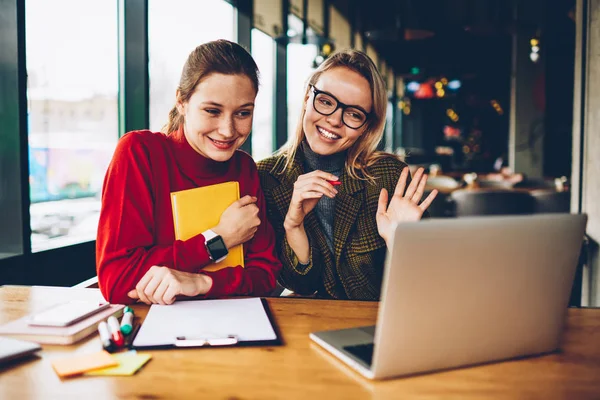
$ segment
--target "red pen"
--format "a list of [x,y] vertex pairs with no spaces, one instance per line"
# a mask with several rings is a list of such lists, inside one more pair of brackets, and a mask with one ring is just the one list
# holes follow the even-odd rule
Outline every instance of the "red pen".
[[334,186],[337,186],[342,184],[342,182],[338,180],[335,181],[327,180],[327,182]]
[[108,323],[109,331],[113,341],[117,347],[120,347],[124,345],[124,338],[122,332],[120,331],[120,327],[117,319],[113,316],[112,316],[108,318]]

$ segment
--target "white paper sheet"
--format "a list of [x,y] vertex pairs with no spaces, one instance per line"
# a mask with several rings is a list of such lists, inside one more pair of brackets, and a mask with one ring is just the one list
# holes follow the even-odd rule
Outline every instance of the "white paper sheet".
[[277,336],[270,321],[260,298],[242,299],[200,300],[175,302],[171,305],[152,305],[133,343],[134,347],[173,345],[177,336],[184,336],[190,338],[221,338],[236,334],[238,341],[257,341],[276,340]]

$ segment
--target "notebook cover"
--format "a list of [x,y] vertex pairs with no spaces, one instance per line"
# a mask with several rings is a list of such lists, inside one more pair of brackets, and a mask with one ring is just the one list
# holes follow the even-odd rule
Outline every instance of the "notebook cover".
[[[235,181],[200,187],[171,193],[171,198],[176,240],[187,240],[201,233],[218,225],[221,215],[229,206],[240,198],[239,183]],[[225,259],[218,263],[207,265],[203,270],[213,271],[232,266],[244,266],[244,259],[243,248],[241,244],[229,249],[229,253]]]
[[113,315],[118,318],[122,315],[123,311],[124,305],[112,305],[111,303],[110,307],[87,318],[68,326],[64,327],[32,326],[28,324],[29,315],[0,326],[0,335],[4,335],[23,340],[27,340],[43,344],[58,344],[67,345],[72,344],[96,332],[99,323],[106,320]]

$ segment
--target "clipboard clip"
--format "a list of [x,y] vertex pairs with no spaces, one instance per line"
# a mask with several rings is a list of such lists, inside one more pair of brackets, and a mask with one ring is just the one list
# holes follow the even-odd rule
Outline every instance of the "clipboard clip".
[[213,338],[205,337],[190,337],[180,336],[176,337],[174,344],[175,347],[204,347],[225,346],[236,345],[238,342],[238,337],[235,335],[229,335],[226,337],[217,337]]

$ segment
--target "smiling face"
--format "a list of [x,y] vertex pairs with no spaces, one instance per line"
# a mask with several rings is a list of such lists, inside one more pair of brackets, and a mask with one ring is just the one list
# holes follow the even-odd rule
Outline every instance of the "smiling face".
[[[333,114],[326,116],[316,111],[313,105],[314,93],[311,89],[305,101],[306,111],[303,120],[303,129],[308,143],[314,152],[321,155],[331,155],[345,150],[352,146],[364,132],[368,123],[357,129],[353,129],[345,125],[342,120],[342,108],[337,109]],[[356,106],[368,112],[372,111],[372,92],[369,82],[359,73],[344,67],[336,67],[321,74],[314,86],[319,90],[334,96],[338,101],[349,106]]]
[[232,157],[235,151],[244,143],[251,131],[255,98],[256,94],[252,81],[246,75],[229,75],[214,73],[202,79],[187,102],[178,102],[177,107],[180,114],[184,116],[184,131],[186,139],[192,148],[200,154],[215,161],[227,161]]

